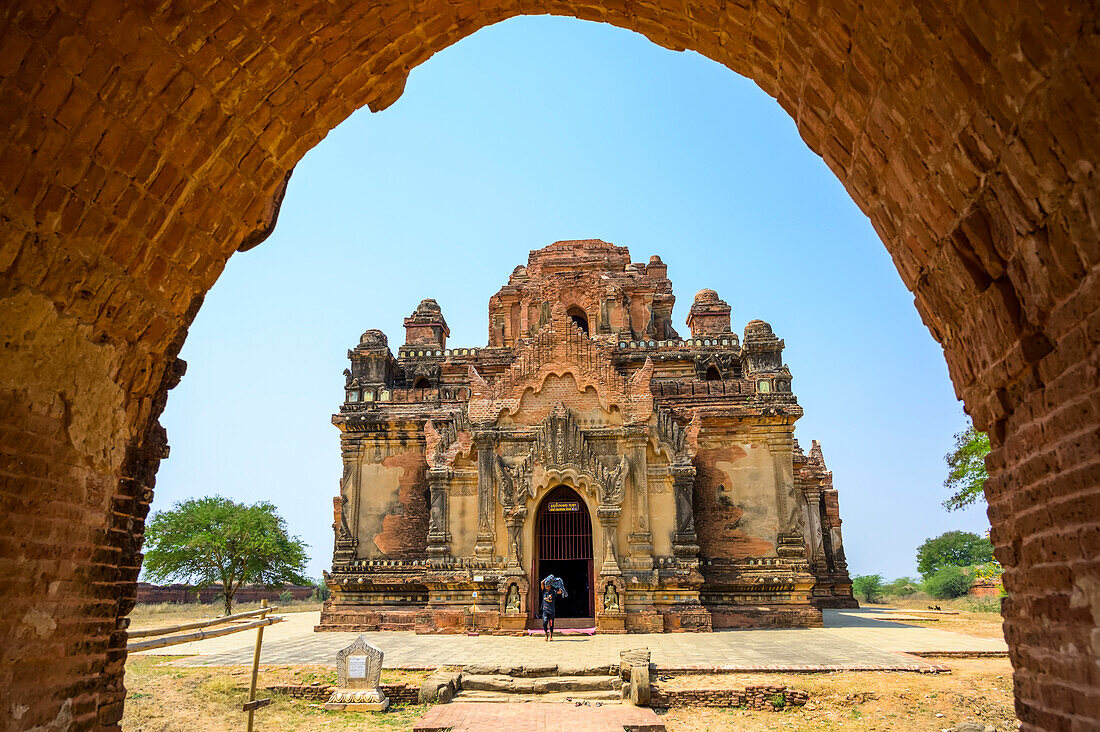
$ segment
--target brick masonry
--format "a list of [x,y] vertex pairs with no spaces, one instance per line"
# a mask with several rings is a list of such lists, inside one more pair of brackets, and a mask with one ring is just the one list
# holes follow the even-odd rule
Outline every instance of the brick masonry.
[[1100,57],[1095,10],[1087,3],[855,2],[782,3],[462,0],[304,2],[291,9],[272,2],[132,4],[117,0],[14,0],[0,11],[0,341],[0,517],[0,568],[6,581],[0,605],[0,680],[9,727],[114,728],[121,715],[127,614],[133,605],[144,521],[166,439],[156,420],[183,367],[176,357],[197,308],[234,251],[258,245],[272,228],[290,169],[333,127],[362,105],[381,110],[400,96],[409,69],[477,29],[525,12],[570,15],[636,30],[663,47],[695,50],[755,81],[791,115],[808,146],[821,156],[876,228],[933,336],[943,345],[952,380],[979,428],[992,433],[987,492],[997,557],[1005,567],[1005,613],[1019,715],[1026,729],[1087,728],[1100,714],[1100,629],[1100,376],[1100,233],[1095,166],[1098,146]]
[[[136,602],[148,604],[157,603],[212,603],[218,600],[222,585],[204,587],[199,589],[184,584],[156,585],[138,582],[136,592]],[[263,599],[278,601],[282,594],[289,592],[294,600],[306,600],[313,596],[314,590],[312,586],[288,585],[280,588],[268,589],[261,587],[241,587],[235,594],[234,603],[254,602]]]
[[[290,684],[269,686],[264,688],[269,692],[285,694],[293,698],[307,699],[313,701],[327,701],[336,687],[326,684],[317,683],[308,685]],[[383,683],[379,685],[386,697],[390,699],[391,705],[410,704],[419,704],[419,686],[404,684],[387,684]]]
[[663,708],[690,706],[719,707],[742,707],[749,709],[779,711],[789,706],[803,706],[810,699],[807,691],[790,688],[784,685],[750,685],[742,689],[667,689],[658,684],[653,684],[651,691],[650,701],[652,707]]

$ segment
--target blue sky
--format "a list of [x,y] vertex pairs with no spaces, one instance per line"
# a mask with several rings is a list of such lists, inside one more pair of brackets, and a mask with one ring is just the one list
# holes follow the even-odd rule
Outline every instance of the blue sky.
[[915,575],[915,549],[924,539],[951,529],[988,530],[984,506],[949,515],[943,508],[944,456],[967,420],[950,384],[941,349],[924,327],[881,241],[822,160],[804,146],[790,117],[753,83],[695,53],[671,53],[626,30],[566,18],[518,18],[478,32],[413,70],[402,98],[380,114],[361,109],[311,151],[294,172],[274,235],[260,247],[232,258],[194,323],[182,354],[190,366],[162,416],[173,450],[158,474],[154,511],[193,496],[219,494],[247,502],[270,500],[311,548],[310,575],[328,568],[332,549],[332,504],[341,471],[338,433],[329,420],[341,402],[346,353],[366,328],[384,329],[394,350],[403,340],[402,321],[425,296],[439,300],[457,347],[487,343],[487,301],[530,251],[561,239],[598,238],[629,247],[635,262],[660,254],[678,297],[673,319],[680,332],[696,290],[713,287],[731,305],[735,332],[755,317],[768,321],[785,344],[794,390],[806,412],[795,433],[805,447],[819,438],[839,492],[846,550],[852,574]]

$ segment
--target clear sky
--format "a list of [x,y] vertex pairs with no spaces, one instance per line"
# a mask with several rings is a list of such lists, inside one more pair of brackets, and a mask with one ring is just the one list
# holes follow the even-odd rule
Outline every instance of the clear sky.
[[260,247],[233,257],[199,313],[183,351],[189,371],[169,399],[162,421],[168,430],[172,456],[160,466],[153,510],[190,497],[218,494],[246,502],[270,500],[310,547],[312,577],[331,566],[332,505],[341,472],[338,432],[329,420],[342,401],[347,351],[367,328],[383,329],[393,350],[403,342],[402,321],[425,296],[437,299],[451,328],[450,346],[487,344],[487,302],[530,251],[561,239],[598,238],[629,247],[634,262],[661,255],[677,295],[674,322],[681,334],[695,291],[713,287],[731,306],[735,332],[755,317],[768,321],[785,344],[794,390],[805,412],[795,432],[806,450],[818,438],[839,492],[846,552],[852,574],[914,575],[916,546],[949,529],[988,530],[984,506],[951,515],[942,508],[945,455],[967,420],[953,392],[941,349],[924,327],[881,241],[822,160],[805,147],[790,117],[751,82],[697,54],[670,52],[631,32],[567,18],[518,18],[484,30],[413,69],[403,97],[381,114],[362,109],[330,134],[297,165],[273,236]]

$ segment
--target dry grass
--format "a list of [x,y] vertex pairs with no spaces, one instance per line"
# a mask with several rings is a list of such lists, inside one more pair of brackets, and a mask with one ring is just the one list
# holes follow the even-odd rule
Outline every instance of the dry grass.
[[[180,667],[171,665],[172,657],[134,656],[127,661],[125,681],[128,691],[122,729],[137,732],[189,732],[200,729],[214,731],[243,729],[246,717],[240,706],[247,698],[251,669],[239,667]],[[325,711],[319,702],[258,691],[257,697],[272,697],[273,704],[256,712],[256,729],[403,730],[411,728],[414,721],[426,711],[426,707],[416,706],[398,707],[384,714]],[[258,683],[259,691],[272,684],[335,683],[335,669],[325,666],[261,667]],[[385,683],[404,682],[418,684],[427,673],[385,670],[382,679]]]
[[707,732],[734,729],[749,732],[764,730],[876,730],[938,732],[968,720],[979,721],[1001,730],[1015,730],[1020,727],[1014,716],[1011,667],[1007,659],[951,660],[952,673],[935,675],[881,672],[855,672],[800,675],[725,675],[698,677],[675,677],[662,683],[670,687],[718,688],[743,687],[748,684],[781,683],[810,692],[810,700],[805,707],[792,707],[780,712],[733,709],[676,708],[661,717],[671,732]]
[[936,601],[918,598],[891,598],[887,604],[876,605],[861,603],[862,607],[877,609],[898,609],[905,610],[907,616],[922,616],[922,611],[927,611],[929,605],[937,605],[943,610],[956,611],[955,615],[923,612],[924,620],[897,620],[892,622],[928,627],[978,637],[1004,639],[1002,617],[999,612],[999,598],[993,598],[980,602],[965,598],[948,601]]
[[[792,707],[780,712],[702,708],[677,708],[661,716],[671,732],[702,732],[734,729],[752,732],[760,730],[945,730],[967,720],[981,721],[1002,730],[1016,730],[1011,689],[1011,668],[1007,659],[951,660],[952,673],[935,675],[877,672],[818,674],[726,674],[707,676],[677,676],[658,682],[671,688],[741,688],[748,684],[777,683],[810,691],[810,702],[804,707]],[[239,708],[247,696],[250,669],[238,667],[181,667],[172,665],[169,657],[133,657],[127,662],[126,683],[129,690],[122,728],[130,731],[241,730],[245,716]],[[327,712],[316,702],[263,692],[260,696],[271,696],[274,704],[257,712],[257,729],[407,730],[428,707],[410,705],[384,714]],[[290,683],[334,683],[334,671],[330,666],[263,666],[258,687]],[[385,671],[383,682],[418,684],[429,672]]]
[[[213,619],[224,615],[224,606],[221,602],[208,604],[191,603],[185,604],[169,603],[147,604],[138,604],[129,616],[131,623],[130,627],[135,629],[155,628],[184,622]],[[320,611],[322,604],[319,600],[305,600],[286,602],[275,601],[268,603],[279,607],[279,614],[314,611]],[[260,602],[234,604],[233,612],[238,613],[260,608]]]

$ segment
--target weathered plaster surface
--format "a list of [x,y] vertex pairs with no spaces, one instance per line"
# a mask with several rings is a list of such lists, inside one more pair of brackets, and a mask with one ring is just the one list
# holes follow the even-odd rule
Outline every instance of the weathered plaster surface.
[[34,404],[56,404],[56,408],[63,410],[68,434],[74,449],[98,469],[114,473],[120,469],[126,441],[130,438],[126,412],[126,394],[113,380],[122,356],[115,347],[104,343],[94,344],[92,329],[58,312],[49,300],[24,290],[9,298],[0,300],[0,345],[4,349],[0,362],[0,382],[6,389],[17,385]]

